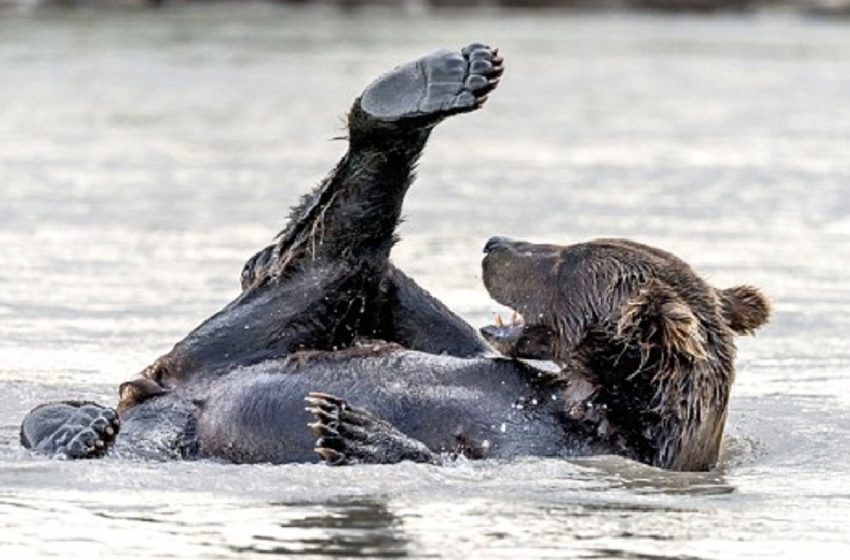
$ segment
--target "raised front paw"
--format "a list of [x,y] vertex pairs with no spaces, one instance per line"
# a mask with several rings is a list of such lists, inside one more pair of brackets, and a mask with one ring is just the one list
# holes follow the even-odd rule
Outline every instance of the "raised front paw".
[[21,429],[21,443],[26,447],[42,454],[63,458],[76,459],[96,458],[105,454],[119,430],[120,422],[114,410],[89,402],[67,401],[41,405],[30,412],[24,420]]
[[497,86],[504,69],[503,60],[498,54],[498,50],[475,42],[460,51],[440,51],[397,68],[379,78],[366,89],[360,100],[360,107],[369,117],[383,121],[394,122],[406,119],[418,119],[432,116],[435,121],[443,117],[458,113],[472,111],[482,106],[487,98],[487,94]]
[[316,443],[315,451],[326,464],[334,466],[358,464],[392,464],[407,460],[418,462],[438,463],[440,459],[439,455],[432,452],[422,443],[403,434],[387,422],[381,420],[365,410],[351,406],[344,400],[328,394],[313,392],[305,400],[310,404],[307,408],[316,420],[308,425],[312,432],[319,438]]

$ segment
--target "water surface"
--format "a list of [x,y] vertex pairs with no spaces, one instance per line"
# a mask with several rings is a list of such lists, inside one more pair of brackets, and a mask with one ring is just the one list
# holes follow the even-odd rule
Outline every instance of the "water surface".
[[[232,557],[243,553],[360,556],[659,558],[846,558],[850,549],[850,471],[846,461],[850,443],[850,262],[850,29],[844,24],[777,16],[696,17],[452,12],[413,16],[383,12],[347,15],[330,11],[229,5],[154,12],[0,12],[0,396],[0,552],[4,556]],[[323,176],[343,151],[341,119],[354,96],[378,73],[412,56],[476,40],[498,44],[507,58],[506,78],[483,112],[449,121],[435,133],[408,201],[394,262],[474,324],[485,324],[498,309],[480,285],[480,248],[492,233],[563,244],[600,236],[626,236],[670,249],[692,263],[717,286],[754,283],[775,299],[774,320],[754,338],[742,339],[723,464],[713,473],[668,474],[614,458],[471,463],[443,469],[418,465],[332,469],[316,466],[236,466],[213,463],[55,462],[35,457],[18,446],[18,425],[25,412],[41,401],[70,397],[115,402],[115,388],[238,293],[240,265],[280,229],[288,207]]]

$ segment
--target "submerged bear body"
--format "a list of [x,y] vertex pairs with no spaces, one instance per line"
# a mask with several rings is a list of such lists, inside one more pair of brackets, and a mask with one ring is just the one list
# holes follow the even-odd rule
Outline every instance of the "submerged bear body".
[[[615,453],[619,450],[565,418],[565,386],[560,377],[508,358],[439,356],[376,342],[354,352],[346,351],[300,359],[272,360],[233,371],[205,384],[183,387],[130,408],[122,417],[122,430],[114,444],[116,452],[123,457],[150,456],[153,449],[163,458],[219,458],[241,463],[314,462],[323,434],[306,428],[316,421],[316,413],[309,408],[311,395],[322,393],[341,395],[410,440],[421,442],[428,451],[423,459],[440,463],[439,456],[452,457],[507,459],[524,456],[567,457]],[[347,463],[394,462],[391,451],[350,437],[337,420],[338,442],[326,437],[326,444],[339,447]],[[404,452],[397,459],[419,460]]]
[[[436,454],[451,454],[477,458],[508,458],[526,455],[565,456],[573,446],[566,443],[567,435],[559,418],[562,402],[559,390],[544,378],[536,379],[536,372],[511,360],[438,356],[393,347],[376,355],[318,357],[305,364],[268,362],[231,373],[213,384],[204,403],[198,409],[196,431],[199,455],[218,457],[238,462],[308,462],[316,459],[317,435],[306,428],[316,419],[305,399],[318,392],[342,395],[406,436],[421,443]],[[374,457],[359,456],[356,450],[349,448],[347,462],[383,462]]]

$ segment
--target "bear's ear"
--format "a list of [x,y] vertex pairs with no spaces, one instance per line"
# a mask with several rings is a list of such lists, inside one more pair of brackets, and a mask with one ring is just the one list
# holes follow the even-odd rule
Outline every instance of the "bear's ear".
[[749,286],[738,286],[719,291],[722,309],[722,314],[729,327],[738,334],[752,334],[754,330],[763,325],[768,321],[771,309],[770,301],[756,288]]
[[645,343],[649,343],[659,346],[669,355],[678,355],[696,361],[707,359],[706,340],[697,318],[689,306],[675,292],[672,288],[654,279],[645,286],[627,303],[618,325],[618,332],[622,335],[629,333],[636,335]]

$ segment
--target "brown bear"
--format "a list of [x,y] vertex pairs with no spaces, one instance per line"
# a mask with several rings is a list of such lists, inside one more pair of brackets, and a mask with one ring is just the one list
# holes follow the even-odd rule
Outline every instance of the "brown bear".
[[[164,458],[217,458],[240,462],[392,463],[404,460],[441,462],[445,456],[506,459],[521,456],[565,457],[612,452],[661,467],[682,470],[708,470],[717,460],[733,376],[734,334],[752,331],[767,320],[769,304],[754,288],[715,291],[680,260],[665,252],[627,241],[609,240],[564,247],[492,239],[485,248],[484,281],[493,297],[525,314],[526,324],[484,329],[484,335],[508,357],[495,355],[477,332],[389,262],[402,203],[431,130],[445,118],[479,109],[499,82],[504,62],[496,50],[476,43],[458,51],[440,51],[397,68],[373,82],[355,102],[349,118],[349,149],[331,174],[294,210],[289,224],[273,244],[257,253],[243,268],[241,295],[182,339],[137,378],[121,385],[118,410],[76,400],[39,405],[21,423],[21,443],[40,454],[89,459],[109,454]],[[562,366],[560,373],[552,376],[513,356],[550,358]]]

